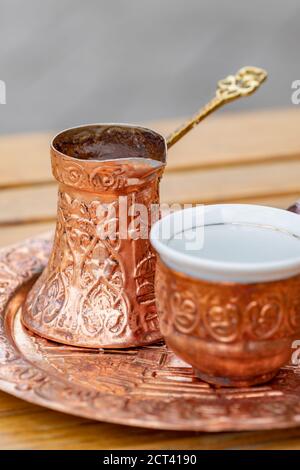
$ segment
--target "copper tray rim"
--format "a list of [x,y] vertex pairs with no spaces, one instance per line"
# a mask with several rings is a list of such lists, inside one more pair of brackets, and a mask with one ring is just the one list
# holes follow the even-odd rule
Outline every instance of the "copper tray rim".
[[[102,409],[98,408],[88,407],[88,403],[85,399],[90,390],[81,385],[71,383],[64,379],[53,374],[46,374],[45,370],[31,362],[22,356],[15,343],[15,351],[5,350],[5,341],[9,343],[11,349],[13,341],[5,325],[5,318],[9,304],[14,296],[32,279],[39,274],[46,263],[52,240],[52,233],[48,232],[37,237],[33,237],[16,244],[0,249],[0,390],[33,404],[71,415],[108,423],[143,428],[171,431],[200,432],[248,431],[293,428],[300,425],[300,407],[292,418],[288,414],[285,419],[279,419],[276,415],[271,415],[267,418],[263,416],[247,418],[238,415],[234,416],[211,417],[200,418],[196,421],[188,420],[178,422],[161,419],[157,416],[150,419],[145,417],[133,417],[126,413],[122,415],[105,412],[105,402]],[[78,394],[74,404],[67,394],[66,399],[56,400],[50,400],[37,393],[33,385],[45,380],[50,391],[61,388],[67,392],[73,392]],[[17,371],[25,376],[22,383],[18,383],[18,379],[14,382],[9,374],[3,377],[3,366],[16,361]],[[7,274],[12,275],[11,281],[7,283],[7,288],[1,291],[1,283]],[[101,399],[111,398],[111,395],[98,392]],[[6,261],[9,256],[15,269]],[[18,259],[21,252],[22,263],[18,264]],[[11,352],[16,358],[7,358]],[[80,403],[78,407],[78,397],[82,397]],[[300,374],[298,378],[300,388]],[[113,401],[117,401],[115,394]]]

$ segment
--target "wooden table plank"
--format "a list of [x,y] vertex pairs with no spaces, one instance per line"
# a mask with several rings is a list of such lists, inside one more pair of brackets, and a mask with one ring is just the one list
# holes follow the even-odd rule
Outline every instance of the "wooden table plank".
[[[257,199],[261,200],[282,197],[289,197],[294,200],[300,195],[300,159],[297,161],[264,163],[259,165],[240,166],[199,170],[176,172],[166,174],[162,181],[161,188],[161,198],[162,202],[183,204],[188,203],[212,203],[241,201],[250,202]],[[57,191],[56,185],[49,185],[0,190],[0,225],[41,222],[47,223],[56,219]]]
[[51,223],[41,223],[27,224],[12,225],[5,227],[0,227],[0,247],[4,247],[21,241],[28,238],[39,235],[52,230],[53,231],[55,227],[55,223],[53,222]]
[[[227,113],[216,115],[203,122],[170,150],[168,162],[168,171],[180,171],[185,169],[219,167],[273,161],[284,161],[300,158],[300,110],[295,107],[284,110],[274,110],[249,112]],[[154,127],[166,135],[173,130],[181,121],[158,122]]]
[[[47,222],[31,223],[24,223],[14,224],[13,222],[1,227],[1,212],[0,215],[0,248],[23,240],[32,236],[35,236],[55,229],[55,215],[53,212],[53,221],[48,223]],[[297,198],[299,198],[299,192],[288,196],[266,197],[258,198],[260,197],[254,197],[247,201],[248,202],[282,208],[285,209],[292,205]],[[237,199],[235,203],[245,202],[245,200]]]
[[280,162],[271,162],[258,165],[223,167],[212,169],[183,171],[179,173],[171,173],[166,175],[162,181],[161,190],[161,195],[162,201],[185,203],[206,203],[233,202],[237,200],[244,200],[248,202],[253,198],[274,197],[279,195],[286,196],[296,193],[300,195],[300,158],[298,161]]
[[[278,160],[278,161],[299,160],[300,156],[300,111],[296,107],[285,110],[275,110],[241,113],[226,113],[212,117],[198,127],[170,150],[167,171],[170,172],[196,168],[201,169],[212,167],[246,164]],[[0,187],[38,184],[52,181],[49,157],[49,143],[55,132],[42,134],[33,134],[1,136],[0,141]],[[179,119],[152,123],[152,127],[166,135],[183,121]]]
[[0,187],[7,187],[14,186],[39,184],[42,182],[52,181],[49,153],[49,144],[52,134],[37,133],[35,134],[15,135],[1,136],[0,141]]

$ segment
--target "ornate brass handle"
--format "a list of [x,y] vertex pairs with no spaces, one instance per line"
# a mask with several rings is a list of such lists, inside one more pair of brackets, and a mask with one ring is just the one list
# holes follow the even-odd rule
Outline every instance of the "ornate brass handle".
[[181,127],[167,137],[167,143],[168,149],[172,146],[210,114],[222,106],[232,101],[242,97],[247,96],[255,92],[259,87],[267,78],[267,72],[261,68],[246,66],[239,70],[236,75],[230,75],[224,79],[219,81],[215,96],[211,101],[200,110],[197,114]]

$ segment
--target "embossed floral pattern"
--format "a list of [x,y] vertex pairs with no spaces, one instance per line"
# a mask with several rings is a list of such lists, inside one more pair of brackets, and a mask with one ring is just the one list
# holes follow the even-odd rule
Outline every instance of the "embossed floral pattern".
[[210,305],[208,304],[203,313],[203,322],[207,330],[211,337],[218,341],[226,343],[234,341],[238,337],[241,320],[241,316],[239,311],[239,307],[235,304],[235,303],[228,302],[224,304],[219,303]]
[[[155,257],[148,240],[124,240],[118,237],[118,200],[114,199],[103,209],[101,196],[87,197],[85,193],[75,196],[64,190],[59,190],[58,217],[54,246],[46,269],[31,291],[23,313],[25,322],[28,327],[58,341],[66,343],[95,347],[117,344],[128,345],[152,342],[161,337],[155,306],[154,291]],[[139,196],[131,195],[129,201],[141,200],[150,205],[151,200],[157,195],[156,188],[145,188],[145,192],[139,191]],[[112,222],[116,223],[117,232],[115,239],[99,237],[99,228],[104,230]]]
[[[223,343],[234,343],[244,339],[255,340],[265,340],[275,338],[281,338],[300,334],[300,275],[286,282],[265,283],[262,287],[253,285],[250,296],[246,288],[243,295],[243,286],[226,284],[222,285],[206,282],[194,281],[183,275],[175,275],[160,262],[158,271],[159,283],[165,286],[167,293],[158,297],[158,310],[163,317],[165,323],[171,324],[174,329],[183,334],[189,334]],[[284,311],[289,313],[284,315]]]
[[98,190],[104,190],[106,191],[110,189],[116,190],[117,189],[124,189],[127,185],[125,173],[121,167],[118,168],[110,169],[107,168],[97,169],[92,172],[90,176],[90,182],[93,187]]
[[173,311],[174,317],[173,319],[175,327],[177,330],[185,334],[192,332],[195,328],[199,319],[197,308],[194,300],[188,292],[175,292],[171,297],[171,307]]
[[249,322],[251,326],[251,330],[254,337],[260,339],[265,339],[270,338],[275,335],[280,328],[281,323],[283,320],[283,307],[280,301],[266,298],[262,302],[261,300],[257,301],[255,300],[249,303],[246,308],[246,313],[249,317]]
[[61,156],[57,157],[55,153],[52,156],[52,169],[54,177],[61,183],[80,190],[95,192],[100,191],[111,192],[115,192],[129,188],[143,187],[149,183],[154,179],[156,179],[156,175],[162,174],[163,168],[157,168],[150,171],[148,166],[140,167],[138,175],[136,170],[125,164],[121,165],[112,162],[106,163],[88,162],[75,162],[66,157]]

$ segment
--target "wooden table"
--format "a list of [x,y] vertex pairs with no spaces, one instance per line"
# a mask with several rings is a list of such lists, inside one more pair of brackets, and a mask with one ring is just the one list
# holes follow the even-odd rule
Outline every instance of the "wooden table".
[[[204,123],[170,151],[167,171],[162,183],[162,201],[187,203],[252,202],[285,208],[300,197],[300,112],[296,109],[250,113],[223,114]],[[95,422],[66,415],[35,406],[0,392],[0,449],[213,449],[236,448],[300,449],[300,428],[289,430],[215,434],[151,431]],[[13,135],[0,137],[0,245],[4,246],[53,227],[56,209],[56,185],[51,176],[49,160],[49,143],[52,133],[47,134]],[[152,125],[165,134],[178,123],[163,122]]]

